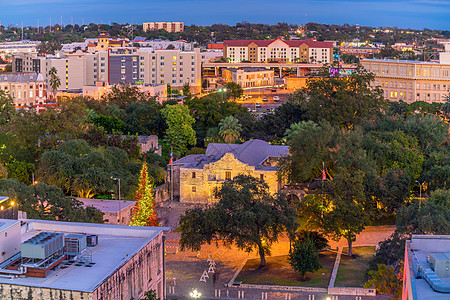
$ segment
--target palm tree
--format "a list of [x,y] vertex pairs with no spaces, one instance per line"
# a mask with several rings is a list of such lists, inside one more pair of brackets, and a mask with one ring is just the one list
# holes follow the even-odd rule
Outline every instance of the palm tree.
[[445,117],[448,118],[450,117],[450,94],[446,96],[446,102],[441,105],[441,109],[443,112]]
[[56,92],[59,87],[60,87],[61,83],[60,79],[57,75],[57,71],[55,67],[52,67],[49,71],[50,80],[49,81],[50,86],[52,89],[54,99],[56,99]]
[[239,137],[242,130],[242,127],[238,119],[232,116],[228,116],[220,121],[219,126],[219,135],[223,138],[226,143],[234,143]]

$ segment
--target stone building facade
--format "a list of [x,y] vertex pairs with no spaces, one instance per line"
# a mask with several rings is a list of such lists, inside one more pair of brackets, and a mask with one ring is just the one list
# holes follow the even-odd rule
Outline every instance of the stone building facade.
[[173,163],[173,165],[168,168],[173,167],[173,183],[174,197],[179,197],[180,202],[185,203],[213,203],[217,201],[215,197],[215,192],[224,182],[242,174],[252,176],[261,180],[267,183],[272,194],[278,192],[283,185],[283,181],[278,172],[278,159],[287,155],[288,151],[288,146],[279,146],[271,145],[264,141],[260,140],[251,140],[239,145],[235,144],[221,144],[213,143],[209,144],[205,154],[197,155],[191,155],[184,157]]
[[[61,262],[48,271],[43,279],[24,274],[20,276],[8,273],[8,270],[4,263],[0,265],[1,274],[0,281],[0,299],[29,300],[57,300],[62,299],[85,300],[112,300],[119,299],[123,300],[142,299],[146,291],[155,290],[158,298],[165,299],[165,273],[164,248],[165,238],[162,232],[170,228],[154,227],[120,226],[114,225],[34,220],[17,221],[22,228],[17,233],[22,235],[22,241],[28,239],[41,232],[57,232],[65,234],[94,234],[98,236],[98,243],[88,249],[92,256],[92,261],[89,265],[85,265],[82,260],[75,259],[77,264],[71,264],[68,259]],[[17,258],[11,258],[7,263],[12,260]]]

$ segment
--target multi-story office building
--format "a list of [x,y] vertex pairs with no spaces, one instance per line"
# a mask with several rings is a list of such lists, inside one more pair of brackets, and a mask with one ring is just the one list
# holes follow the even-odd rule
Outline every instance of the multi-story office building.
[[381,87],[384,91],[384,98],[394,101],[402,100],[406,102],[422,101],[433,102],[444,101],[450,92],[450,61],[446,61],[445,57],[446,53],[442,53],[440,62],[405,61],[399,60],[382,60],[378,59],[362,60],[361,63],[367,70],[375,74],[375,80],[372,85]]
[[118,84],[170,84],[176,88],[180,88],[187,82],[195,92],[201,89],[201,70],[202,54],[196,51],[186,52],[178,50],[154,50],[150,48],[114,47],[107,50],[90,53],[78,51],[72,54],[59,52],[55,55],[39,56],[35,53],[25,54],[18,54],[13,56],[13,71],[17,72],[28,71],[42,73],[44,80],[49,81],[48,73],[52,67],[56,68],[61,84],[58,90],[64,91],[73,90],[80,90],[85,86],[94,85],[101,83],[113,85]]
[[0,58],[5,59],[3,60],[9,59],[10,56],[15,53],[27,53],[36,52],[37,48],[37,47],[40,43],[39,41],[35,41],[23,40],[24,41],[4,42],[0,43]]
[[22,72],[20,73],[0,73],[0,90],[5,92],[12,96],[13,103],[16,108],[33,107],[46,104],[46,85],[43,76],[40,74],[32,72]]
[[145,22],[147,23],[143,23],[143,31],[154,30],[158,30],[162,29],[167,31],[170,32],[183,32],[184,30],[184,23],[182,22]]
[[278,39],[274,40],[226,40],[222,43],[224,48],[223,57],[228,59],[233,63],[238,63],[243,61],[254,62],[302,62],[309,63],[313,62],[324,63],[328,63],[332,62],[333,46],[333,42],[320,42],[312,39],[304,40],[285,40]]

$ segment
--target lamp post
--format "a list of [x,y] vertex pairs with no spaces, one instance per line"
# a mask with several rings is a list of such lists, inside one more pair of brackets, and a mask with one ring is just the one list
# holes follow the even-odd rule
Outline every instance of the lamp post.
[[228,90],[225,88],[223,89],[219,89],[219,91],[221,95],[221,100],[223,103],[223,93],[224,93]]
[[118,180],[118,192],[119,204],[119,208],[118,215],[119,219],[118,224],[120,224],[121,220],[121,193],[120,186],[121,182],[120,178],[113,178],[114,181]]
[[194,299],[197,299],[201,297],[201,293],[198,292],[197,289],[193,289],[191,293],[190,292],[190,297]]
[[414,181],[417,183],[419,183],[419,209],[421,206],[422,199],[421,195],[422,191],[422,186],[423,182],[421,183],[417,180]]

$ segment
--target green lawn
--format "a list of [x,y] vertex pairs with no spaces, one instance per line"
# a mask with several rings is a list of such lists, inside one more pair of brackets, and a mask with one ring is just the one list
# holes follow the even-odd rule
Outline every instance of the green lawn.
[[236,281],[242,281],[242,283],[251,284],[273,285],[294,286],[317,287],[327,288],[335,260],[336,254],[327,251],[320,254],[320,260],[323,267],[314,273],[307,273],[307,281],[301,281],[299,274],[293,271],[287,260],[288,256],[274,256],[266,258],[267,266],[262,269],[258,269],[260,261],[259,259],[248,260],[247,262],[236,279]]
[[365,247],[353,247],[353,257],[350,257],[344,254],[349,250],[346,248],[343,249],[343,254],[341,257],[340,263],[336,278],[335,285],[337,287],[363,287],[363,285],[366,281],[366,272],[368,267],[368,263],[371,259],[375,253],[375,246],[367,246]]

